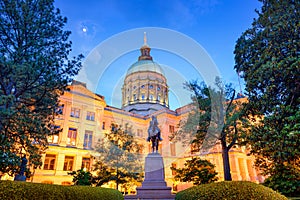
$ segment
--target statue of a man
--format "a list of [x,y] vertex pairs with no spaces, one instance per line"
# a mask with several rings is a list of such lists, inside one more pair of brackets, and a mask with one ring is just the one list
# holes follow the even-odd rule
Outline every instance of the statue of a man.
[[24,172],[26,171],[26,166],[28,161],[27,160],[25,155],[24,155],[21,160],[20,173],[18,173],[22,176],[24,176]]
[[24,175],[25,173],[28,160],[27,161],[25,154],[21,159],[20,171],[18,175],[17,173],[14,178],[15,181],[26,181],[26,176]]
[[152,116],[152,121],[150,123],[148,130],[148,136],[147,140],[148,142],[151,141],[152,143],[152,151],[153,153],[156,149],[156,153],[158,150],[159,141],[162,141],[160,130],[158,127],[158,122],[156,117],[154,116]]

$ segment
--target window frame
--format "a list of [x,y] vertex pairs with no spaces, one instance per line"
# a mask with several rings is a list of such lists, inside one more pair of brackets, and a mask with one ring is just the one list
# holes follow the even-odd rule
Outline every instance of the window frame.
[[93,131],[87,130],[85,130],[84,139],[83,148],[88,149],[92,149],[93,141]]
[[70,146],[76,146],[78,132],[76,128],[69,127],[67,137],[67,145]]
[[86,120],[93,121],[95,121],[95,112],[87,111],[86,118]]
[[70,116],[76,118],[80,118],[80,109],[76,107],[71,107],[71,111]]
[[[56,162],[56,156],[57,158],[56,154],[46,154],[45,156],[43,170],[55,170],[56,166],[55,168]],[[54,161],[54,162],[52,165],[51,162]]]
[[84,168],[88,171],[90,171],[91,163],[91,158],[89,157],[84,157],[83,156],[82,161],[81,169],[85,169]]
[[65,156],[64,162],[63,171],[73,171],[74,164],[74,160],[75,160],[74,156]]

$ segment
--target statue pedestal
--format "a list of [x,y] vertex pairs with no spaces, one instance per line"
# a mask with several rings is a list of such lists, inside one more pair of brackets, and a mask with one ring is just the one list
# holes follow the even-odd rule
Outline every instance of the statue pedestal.
[[26,176],[24,175],[18,175],[20,174],[17,175],[14,177],[14,181],[26,181]]
[[136,187],[137,193],[138,194],[134,195],[129,195],[125,196],[125,199],[153,200],[155,199],[160,200],[173,200],[175,199],[175,195],[171,193],[171,187],[167,187],[167,185],[165,181],[164,168],[163,159],[159,153],[152,153],[148,154],[145,160],[145,178],[143,182],[141,187]]

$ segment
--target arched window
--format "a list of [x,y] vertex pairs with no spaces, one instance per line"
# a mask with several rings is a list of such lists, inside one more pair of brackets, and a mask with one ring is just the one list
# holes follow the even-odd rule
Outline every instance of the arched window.
[[150,98],[151,102],[153,99],[153,95],[151,93]]

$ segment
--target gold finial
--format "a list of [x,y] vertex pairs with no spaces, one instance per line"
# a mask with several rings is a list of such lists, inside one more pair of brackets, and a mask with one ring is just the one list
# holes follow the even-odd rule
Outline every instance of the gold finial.
[[144,45],[147,45],[147,39],[146,32],[144,32]]

